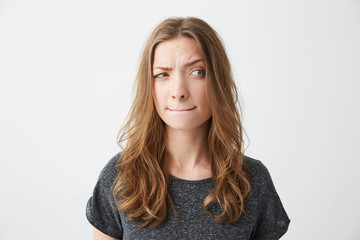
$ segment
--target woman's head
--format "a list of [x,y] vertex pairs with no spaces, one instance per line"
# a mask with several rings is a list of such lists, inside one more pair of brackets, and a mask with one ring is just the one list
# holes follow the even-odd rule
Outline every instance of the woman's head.
[[156,47],[154,52],[152,68],[153,76],[153,96],[156,109],[158,114],[165,124],[165,131],[173,129],[182,130],[191,130],[198,135],[200,133],[206,133],[208,129],[208,124],[206,124],[211,116],[211,112],[206,93],[206,76],[205,65],[202,54],[200,52],[194,39],[180,36],[160,43]]
[[156,27],[150,36],[146,44],[142,55],[137,78],[137,91],[135,101],[143,105],[142,112],[145,118],[151,116],[154,122],[158,122],[158,115],[155,108],[153,92],[154,82],[155,81],[153,68],[155,51],[161,43],[173,40],[177,38],[185,38],[192,39],[198,48],[199,53],[202,57],[206,75],[206,92],[207,98],[213,118],[212,121],[216,121],[224,116],[224,107],[233,112],[233,106],[237,99],[236,89],[231,74],[230,64],[220,38],[214,29],[201,19],[189,17],[190,18],[171,18],[164,21]]

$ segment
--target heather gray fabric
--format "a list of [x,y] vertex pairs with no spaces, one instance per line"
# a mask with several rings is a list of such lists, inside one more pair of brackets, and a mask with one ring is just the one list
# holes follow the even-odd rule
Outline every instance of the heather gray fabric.
[[[203,211],[203,201],[209,191],[213,186],[211,178],[197,181],[192,181],[184,180],[172,177],[170,188],[170,192],[178,212],[178,222],[176,222],[172,212],[169,208],[167,220],[159,227],[154,229],[149,226],[141,229],[137,226],[141,223],[127,220],[126,215],[111,206],[110,189],[118,173],[116,165],[119,154],[116,154],[104,168],[100,175],[92,196],[87,203],[86,215],[90,223],[96,228],[108,235],[115,238],[127,240],[130,239],[172,239],[244,239],[269,240],[278,239],[287,231],[290,221],[276,192],[269,173],[265,166],[259,161],[246,157],[245,162],[250,169],[252,176],[251,182],[252,190],[245,207],[246,213],[241,216],[238,221],[232,224],[220,223],[215,223],[212,217]],[[210,206],[209,210],[215,214],[220,212],[219,205],[215,203]]]

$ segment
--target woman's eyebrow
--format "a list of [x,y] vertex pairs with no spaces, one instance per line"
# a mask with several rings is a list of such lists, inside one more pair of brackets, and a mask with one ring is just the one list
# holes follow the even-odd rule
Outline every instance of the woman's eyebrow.
[[172,68],[168,67],[153,67],[153,69],[159,69],[167,71],[172,70]]
[[[197,59],[195,60],[194,60],[190,62],[185,64],[184,67],[188,67],[200,62],[203,62],[203,59]],[[159,69],[167,71],[172,70],[172,68],[170,67],[166,67],[156,66],[152,68],[155,69]]]
[[203,62],[203,59],[197,59],[195,60],[190,62],[186,64],[185,63],[185,67],[188,67],[194,65],[199,62]]

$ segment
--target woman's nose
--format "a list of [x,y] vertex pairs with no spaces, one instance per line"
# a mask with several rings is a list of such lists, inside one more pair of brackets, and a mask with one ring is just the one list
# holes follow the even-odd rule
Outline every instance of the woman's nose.
[[186,81],[185,77],[184,77],[179,74],[179,75],[174,78],[173,81],[173,88],[172,92],[171,97],[173,100],[177,100],[179,101],[184,100],[188,98],[189,94],[186,83]]
[[173,100],[184,100],[186,99],[188,95],[186,90],[184,89],[177,89],[177,90],[173,92],[172,97]]

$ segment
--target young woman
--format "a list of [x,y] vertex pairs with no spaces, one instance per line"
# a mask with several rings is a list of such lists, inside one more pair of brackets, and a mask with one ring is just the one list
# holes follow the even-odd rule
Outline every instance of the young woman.
[[143,52],[137,77],[137,91],[128,118],[119,135],[119,143],[125,143],[123,151],[112,158],[102,171],[92,196],[87,203],[87,218],[94,227],[94,239],[279,239],[287,230],[290,221],[276,192],[268,171],[260,161],[244,156],[243,143],[243,130],[239,112],[236,87],[231,74],[230,64],[219,36],[208,24],[198,18],[171,18],[164,21],[154,30],[147,43]]

